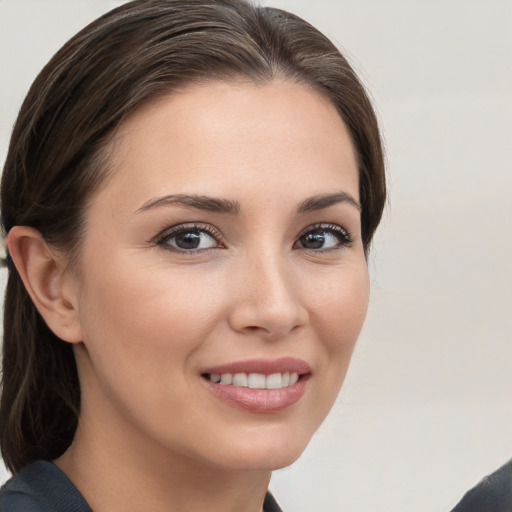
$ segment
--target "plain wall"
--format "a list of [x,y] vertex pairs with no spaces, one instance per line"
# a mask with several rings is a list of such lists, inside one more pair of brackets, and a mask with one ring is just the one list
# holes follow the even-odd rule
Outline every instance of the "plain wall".
[[[512,3],[508,0],[277,0],[264,3],[296,12],[326,33],[340,46],[368,86],[374,98],[386,140],[389,177],[390,201],[369,262],[372,279],[372,295],[367,322],[360,338],[352,366],[336,406],[300,460],[291,467],[275,473],[271,486],[285,511],[431,512],[449,510],[467,489],[512,456],[512,164]],[[50,56],[83,25],[120,2],[113,0],[0,0],[0,161],[5,158],[11,128],[21,102],[33,78]]]

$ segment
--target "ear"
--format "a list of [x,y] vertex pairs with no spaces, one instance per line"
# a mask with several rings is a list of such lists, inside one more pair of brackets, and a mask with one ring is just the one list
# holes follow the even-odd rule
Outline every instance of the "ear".
[[15,226],[9,231],[6,241],[9,252],[26,289],[38,311],[54,334],[65,341],[75,343],[83,340],[82,331],[78,314],[76,286],[69,272],[65,272],[65,257],[48,246],[39,231],[33,228],[25,226]]

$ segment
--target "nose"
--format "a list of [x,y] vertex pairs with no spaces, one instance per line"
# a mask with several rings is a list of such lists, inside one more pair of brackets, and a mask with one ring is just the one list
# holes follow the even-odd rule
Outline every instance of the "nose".
[[253,257],[242,265],[240,270],[232,276],[232,306],[229,317],[230,326],[238,332],[257,336],[267,339],[279,339],[304,326],[308,321],[308,312],[300,293],[301,283],[293,269],[293,264],[288,264],[277,256],[268,254]]

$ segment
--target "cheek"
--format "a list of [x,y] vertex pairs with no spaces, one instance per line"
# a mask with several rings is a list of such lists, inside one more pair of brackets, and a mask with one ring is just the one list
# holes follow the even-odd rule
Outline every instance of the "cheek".
[[362,262],[350,266],[338,274],[334,273],[328,281],[316,289],[312,296],[318,299],[314,301],[313,314],[321,326],[323,338],[332,350],[342,349],[344,344],[350,344],[355,342],[363,325],[367,310],[369,297],[369,279],[366,264]]
[[169,360],[175,365],[180,364],[201,345],[218,317],[217,311],[221,302],[215,288],[200,282],[199,276],[166,268],[146,267],[142,265],[137,268],[122,262],[100,274],[89,278],[83,294],[80,309],[86,345],[91,355],[98,359],[115,359],[117,367],[123,366],[125,371],[134,373],[148,371],[149,364],[154,367],[169,366]]
[[187,417],[189,405],[185,398],[198,376],[193,372],[194,364],[219,320],[220,301],[215,287],[200,287],[201,277],[198,273],[173,271],[169,266],[130,266],[127,262],[112,265],[95,275],[89,274],[81,301],[81,315],[83,326],[85,351],[80,355],[81,387],[97,411],[116,410],[133,423],[158,434],[159,424],[170,425],[169,414]]
[[369,296],[369,279],[366,264],[364,261],[351,267],[337,277],[333,276],[329,283],[318,288],[316,292],[317,299],[311,310],[311,322],[316,328],[322,348],[319,365],[326,369],[326,378],[324,382],[326,387],[325,392],[332,396],[337,394],[345,376],[355,344],[362,328],[366,315]]

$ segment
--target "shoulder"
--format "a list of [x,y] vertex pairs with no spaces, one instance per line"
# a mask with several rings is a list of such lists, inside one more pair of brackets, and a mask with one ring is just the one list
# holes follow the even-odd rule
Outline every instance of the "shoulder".
[[459,503],[451,512],[512,512],[512,460],[507,463],[491,474],[482,479],[479,484],[467,492]]
[[62,471],[52,463],[44,461],[38,461],[26,467],[6,482],[0,490],[0,512],[62,512],[72,510],[76,512],[92,512],[78,490]]
[[265,497],[263,508],[263,512],[282,512],[282,510],[279,506],[274,498],[270,492],[267,492],[266,496]]

